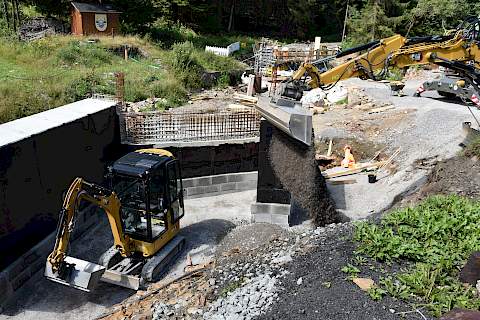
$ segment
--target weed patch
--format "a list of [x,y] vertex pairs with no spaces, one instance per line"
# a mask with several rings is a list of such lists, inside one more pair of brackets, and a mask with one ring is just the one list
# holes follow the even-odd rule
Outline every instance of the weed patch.
[[398,273],[393,277],[386,277],[381,280],[381,289],[393,296],[424,307],[431,311],[433,315],[438,316],[456,307],[478,310],[480,306],[480,301],[477,297],[474,289],[464,285],[458,281],[458,274],[471,253],[480,249],[480,231],[477,224],[480,219],[480,202],[452,195],[450,196],[433,196],[414,207],[397,210],[384,217],[379,225],[367,223],[359,223],[356,227],[354,239],[360,243],[357,252],[388,263],[406,261],[410,263],[410,267]]

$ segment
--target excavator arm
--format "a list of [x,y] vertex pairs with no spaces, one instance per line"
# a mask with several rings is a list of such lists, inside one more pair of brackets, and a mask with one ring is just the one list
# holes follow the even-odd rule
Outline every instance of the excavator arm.
[[[120,214],[120,201],[115,193],[95,184],[87,182],[80,178],[76,178],[69,187],[64,200],[57,229],[54,248],[48,257],[45,271],[45,275],[52,280],[78,288],[87,291],[94,286],[105,269],[101,266],[71,257],[67,256],[70,238],[75,226],[75,222],[79,206],[82,201],[88,202],[103,209],[107,215],[110,224],[115,246],[122,256],[127,256],[131,254],[131,242],[128,236],[124,235],[122,228],[122,224]],[[92,282],[91,278],[95,278]]]
[[365,52],[329,70],[322,72],[316,67],[315,63],[303,63],[283,87],[280,97],[275,97],[269,102],[259,100],[257,109],[261,115],[292,137],[307,145],[311,144],[311,129],[312,125],[311,114],[299,107],[295,101],[300,100],[304,90],[318,88],[328,89],[334,86],[341,80],[357,77],[363,79],[379,80],[388,75],[388,69],[392,67],[403,68],[414,65],[421,65],[432,63],[440,65],[446,61],[454,61],[460,64],[472,63],[475,67],[480,67],[480,19],[476,18],[469,20],[453,32],[444,36],[435,36],[407,38],[400,35],[396,35],[341,52],[334,58],[340,58],[354,53]]

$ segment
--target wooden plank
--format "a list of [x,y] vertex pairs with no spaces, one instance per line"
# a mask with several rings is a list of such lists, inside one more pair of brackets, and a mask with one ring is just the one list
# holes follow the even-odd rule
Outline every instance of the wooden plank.
[[386,163],[386,161],[380,161],[378,162],[362,164],[357,164],[355,168],[351,168],[339,171],[328,173],[330,172],[322,172],[322,174],[326,180],[327,179],[343,176],[355,174],[360,173],[363,171],[371,169],[375,169],[380,167]]
[[396,108],[393,106],[386,106],[384,107],[377,108],[371,109],[368,113],[370,114],[382,112]]
[[236,93],[234,95],[234,99],[240,100],[242,101],[246,101],[252,103],[256,103],[258,102],[258,98],[249,96],[247,95]]
[[348,179],[344,180],[332,180],[327,182],[328,184],[333,185],[338,185],[353,184],[357,183],[357,180],[355,179]]

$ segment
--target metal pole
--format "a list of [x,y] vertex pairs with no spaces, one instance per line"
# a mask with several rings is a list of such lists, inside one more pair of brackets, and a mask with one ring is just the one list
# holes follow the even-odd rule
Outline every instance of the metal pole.
[[347,0],[347,5],[345,15],[343,30],[342,35],[342,41],[346,40],[345,39],[346,27],[348,15],[349,4],[349,0]]

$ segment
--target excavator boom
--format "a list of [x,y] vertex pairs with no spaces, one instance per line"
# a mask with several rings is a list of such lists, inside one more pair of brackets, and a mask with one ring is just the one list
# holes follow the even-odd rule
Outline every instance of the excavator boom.
[[[480,50],[479,46],[480,40],[480,19],[470,20],[450,34],[443,36],[434,36],[410,38],[406,38],[400,35],[396,35],[341,52],[335,57],[338,58],[365,50],[365,52],[329,70],[322,72],[312,63],[303,63],[287,82],[284,87],[280,98],[274,98],[278,101],[289,99],[292,105],[301,98],[305,85],[303,79],[308,80],[308,87],[312,89],[317,88],[328,89],[336,85],[339,81],[355,77],[366,79],[380,80],[388,75],[388,68],[392,67],[403,68],[410,66],[432,63],[440,65],[446,61],[454,61],[458,64],[473,63],[476,67],[480,67]],[[302,117],[302,123],[293,120],[308,111],[301,111],[298,106],[290,108],[279,107],[269,103],[261,103],[257,108],[265,118],[277,126],[278,119],[283,119],[282,124],[279,128],[286,132],[291,136],[307,145],[311,143],[311,139],[305,139],[311,123],[311,116]],[[297,125],[293,131],[291,124]],[[293,132],[302,132],[294,136]]]
[[[102,187],[89,183],[80,178],[76,178],[69,187],[62,208],[60,218],[58,224],[55,244],[52,252],[47,259],[45,271],[45,275],[48,279],[88,292],[92,290],[96,285],[105,271],[106,268],[91,262],[67,256],[69,245],[70,237],[75,225],[76,214],[81,201],[87,201],[105,210],[110,219],[120,219],[112,213],[117,212],[120,204],[116,195]],[[127,243],[127,239],[121,237],[120,229],[112,230],[114,238],[118,239],[124,252]]]

